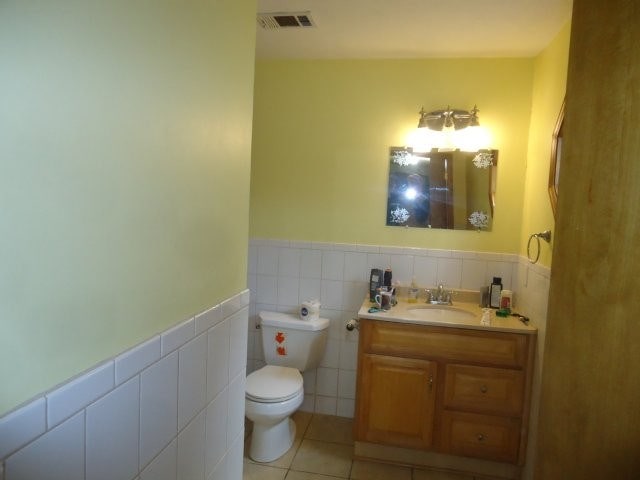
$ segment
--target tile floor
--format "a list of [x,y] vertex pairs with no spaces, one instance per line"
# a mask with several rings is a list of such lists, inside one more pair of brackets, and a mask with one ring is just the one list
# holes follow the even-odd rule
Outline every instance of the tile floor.
[[[247,436],[245,447],[244,470],[243,480],[324,480],[347,479],[372,480],[474,480],[472,476],[467,476],[408,467],[396,466],[357,460],[353,460],[352,419],[348,418],[315,414],[299,411],[293,415],[297,427],[296,438],[292,447],[285,455],[271,463],[258,463],[251,460],[248,456],[250,433]],[[246,430],[250,432],[250,424]]]

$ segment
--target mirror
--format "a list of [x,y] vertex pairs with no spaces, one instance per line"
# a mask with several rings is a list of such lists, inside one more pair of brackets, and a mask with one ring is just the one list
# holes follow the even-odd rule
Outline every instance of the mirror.
[[557,219],[557,209],[558,195],[559,179],[563,142],[563,130],[565,107],[566,100],[564,100],[561,107],[552,138],[552,143],[550,165],[549,181],[548,188],[554,219]]
[[389,158],[389,177],[386,225],[408,227],[491,231],[495,202],[495,191],[498,150],[481,150],[477,152],[447,151],[434,151],[427,153],[413,153],[411,148],[391,147]]

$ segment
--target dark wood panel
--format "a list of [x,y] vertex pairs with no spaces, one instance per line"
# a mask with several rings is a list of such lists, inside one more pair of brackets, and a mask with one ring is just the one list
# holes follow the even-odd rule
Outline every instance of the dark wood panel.
[[640,3],[636,0],[574,0],[567,91],[564,143],[554,247],[541,399],[536,474],[537,479],[618,479],[637,478],[640,471],[640,409],[640,369],[636,367],[639,358],[640,270],[640,134]]

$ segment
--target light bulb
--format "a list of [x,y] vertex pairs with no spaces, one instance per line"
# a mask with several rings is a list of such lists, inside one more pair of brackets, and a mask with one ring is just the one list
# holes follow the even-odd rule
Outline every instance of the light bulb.
[[479,125],[475,126],[471,126],[456,132],[456,137],[455,141],[456,147],[463,151],[474,152],[483,149],[488,149],[491,145],[491,141],[490,134],[487,129]]
[[437,148],[442,142],[441,136],[442,132],[432,130],[426,127],[417,128],[408,135],[406,144],[416,153],[421,153],[430,152],[432,148]]

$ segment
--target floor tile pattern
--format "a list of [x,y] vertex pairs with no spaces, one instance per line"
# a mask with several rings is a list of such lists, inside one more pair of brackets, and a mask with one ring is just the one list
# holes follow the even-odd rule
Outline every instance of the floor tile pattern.
[[443,472],[357,460],[353,460],[353,440],[352,433],[353,419],[298,411],[292,416],[296,423],[296,438],[290,450],[280,458],[270,463],[256,463],[248,457],[251,425],[246,425],[247,437],[245,445],[244,471],[243,480],[330,480],[343,479],[366,480],[481,480],[469,476]]

